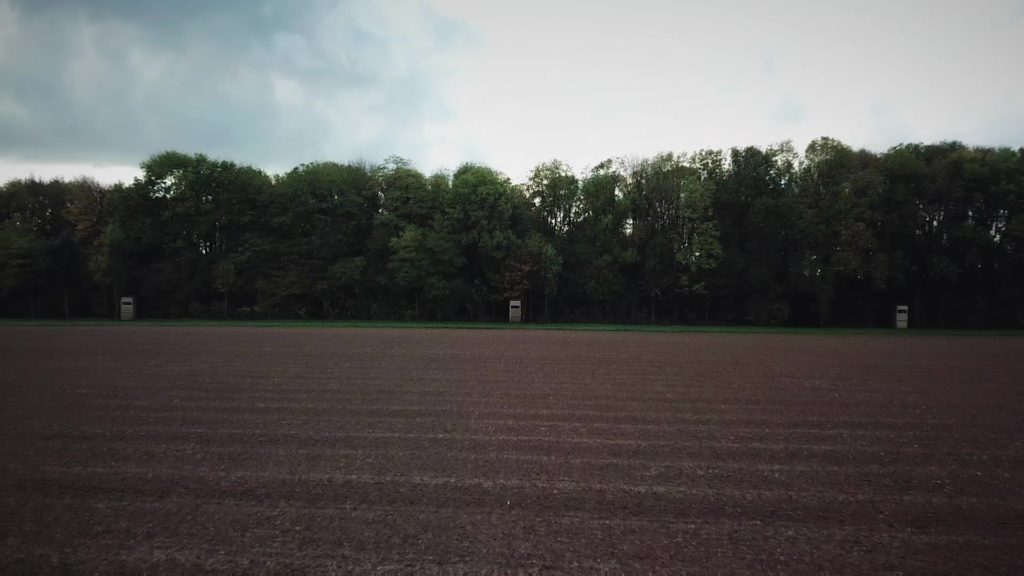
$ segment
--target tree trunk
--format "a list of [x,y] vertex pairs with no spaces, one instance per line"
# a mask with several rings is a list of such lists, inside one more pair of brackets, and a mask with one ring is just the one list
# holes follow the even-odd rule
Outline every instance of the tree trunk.
[[228,295],[227,291],[224,292],[223,307],[223,314],[225,319],[229,318],[228,317]]
[[69,320],[70,318],[69,308],[68,295],[69,290],[66,285],[64,288],[63,301],[63,306],[64,310],[65,320]]
[[414,296],[414,320],[419,321],[419,290],[416,290]]
[[30,285],[29,292],[29,304],[30,318],[34,318],[34,290]]
[[917,326],[922,328],[926,326],[927,318],[922,306],[923,299],[920,287],[918,287],[915,292],[914,305],[915,309],[915,316]]
[[652,325],[656,323],[656,307],[655,292],[653,289],[651,292],[651,323]]

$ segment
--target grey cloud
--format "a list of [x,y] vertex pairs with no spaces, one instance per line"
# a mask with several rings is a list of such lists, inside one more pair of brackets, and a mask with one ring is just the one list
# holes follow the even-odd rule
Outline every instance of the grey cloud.
[[908,142],[914,140],[912,130],[902,118],[904,114],[889,101],[880,100],[873,103],[867,107],[867,116],[872,127],[872,136],[864,145],[876,150],[884,150],[896,143]]
[[775,115],[777,119],[783,123],[792,125],[799,124],[803,121],[806,115],[806,108],[803,102],[797,98],[792,96],[788,96],[781,99],[775,109]]
[[422,134],[431,123],[442,122],[450,113],[439,89],[468,36],[454,23],[418,0],[380,7],[378,3],[316,0],[140,1],[0,0],[0,16],[6,13],[14,24],[0,30],[0,156],[51,161],[135,162],[162,149],[198,151],[278,168],[320,158],[380,158],[393,153],[415,156],[430,145]]
[[768,78],[774,78],[776,75],[777,69],[775,57],[766,54],[761,57],[761,69],[764,76]]

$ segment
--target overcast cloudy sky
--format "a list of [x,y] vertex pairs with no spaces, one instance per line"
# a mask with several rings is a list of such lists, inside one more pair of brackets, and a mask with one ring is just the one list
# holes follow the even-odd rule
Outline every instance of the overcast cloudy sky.
[[800,148],[816,136],[827,135],[879,151],[899,142],[956,139],[980,145],[1024,146],[1024,0],[932,1],[871,0],[765,1],[760,0],[644,1],[301,0],[0,0],[0,178],[89,174],[104,180],[130,179],[145,156],[166,149],[201,152],[281,172],[298,163],[321,159],[378,161],[393,153],[409,158],[421,169],[453,168],[463,161],[487,162],[520,181],[537,162],[558,157],[581,169],[608,157],[793,140]]

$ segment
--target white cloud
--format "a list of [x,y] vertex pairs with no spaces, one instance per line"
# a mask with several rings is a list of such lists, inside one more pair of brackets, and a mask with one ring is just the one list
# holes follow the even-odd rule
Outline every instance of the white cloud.
[[124,182],[129,183],[136,177],[141,176],[141,172],[138,167],[127,165],[106,165],[74,163],[50,163],[9,160],[0,160],[0,182],[5,182],[12,179],[33,177],[46,180],[57,178],[69,179],[81,176],[89,177],[104,183]]
[[[42,162],[66,166],[96,163],[130,165],[164,149],[209,153],[281,172],[300,162],[324,159],[381,159],[395,153],[417,158],[434,156],[432,143],[423,137],[452,114],[437,89],[454,70],[464,41],[460,27],[420,0],[399,0],[383,5],[367,0],[311,0],[264,2],[259,10],[248,0],[211,3],[187,0],[171,9],[158,0],[100,0],[86,4],[71,0],[40,2],[0,0],[4,11],[14,14],[23,40],[0,59],[0,154],[8,168],[18,164],[35,169]],[[460,146],[458,137],[447,134],[444,146]]]
[[535,163],[556,156],[580,168],[609,156],[771,143],[790,138],[799,146],[820,135],[832,135],[857,146],[883,149],[904,140],[961,139],[976,145],[1024,145],[1024,74],[1024,23],[1018,2],[867,2],[639,1],[626,3],[522,1],[500,5],[462,0],[438,0],[442,9],[465,18],[484,40],[449,91],[459,113],[453,128],[485,141],[484,157],[521,179]]
[[0,149],[7,162],[131,165],[167,147],[204,152],[280,171],[300,162],[329,158],[379,160],[392,153],[408,157],[426,171],[480,160],[523,180],[533,165],[556,156],[581,169],[611,156],[768,144],[791,138],[798,147],[826,134],[856,145],[881,150],[899,142],[956,139],[980,145],[1024,145],[1024,3],[1017,0],[992,0],[981,3],[918,0],[882,1],[635,0],[630,2],[550,1],[401,0],[386,3],[335,0],[267,1],[255,10],[250,0],[183,0],[172,9],[157,0],[0,1]]

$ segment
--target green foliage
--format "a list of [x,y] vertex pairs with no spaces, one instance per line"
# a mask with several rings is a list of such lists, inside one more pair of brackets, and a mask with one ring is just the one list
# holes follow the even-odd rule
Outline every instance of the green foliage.
[[399,287],[406,291],[412,291],[415,296],[417,309],[414,315],[419,316],[419,299],[422,295],[427,304],[436,306],[451,292],[457,281],[457,273],[462,260],[456,245],[448,235],[431,228],[422,228],[410,223],[400,235],[391,241],[392,255],[388,267]]
[[143,176],[130,184],[104,186],[90,180],[13,180],[0,187],[0,313],[7,316],[112,317],[118,295],[136,295],[144,317],[501,320],[509,298],[523,299],[527,320],[833,326],[887,326],[895,304],[910,304],[914,327],[1024,327],[1024,150],[967,147],[957,142],[900,145],[880,155],[821,137],[800,154],[789,144],[604,161],[582,174],[556,159],[537,166],[521,186],[489,167],[472,164],[426,176],[404,159],[392,157],[377,166],[316,161],[272,177],[250,166],[172,151],[155,155],[142,164]]
[[45,253],[43,241],[35,232],[12,222],[7,222],[0,229],[0,291],[5,297],[19,290],[30,290],[46,267]]
[[583,210],[578,181],[569,166],[557,160],[553,160],[536,167],[525,187],[526,193],[536,207],[538,215],[551,232],[563,234],[576,224]]
[[690,178],[682,189],[681,222],[682,226],[681,241],[676,254],[677,260],[682,266],[682,289],[696,295],[706,295],[708,275],[715,270],[721,258],[722,251],[717,223],[714,218],[712,207],[712,192],[699,179]]

